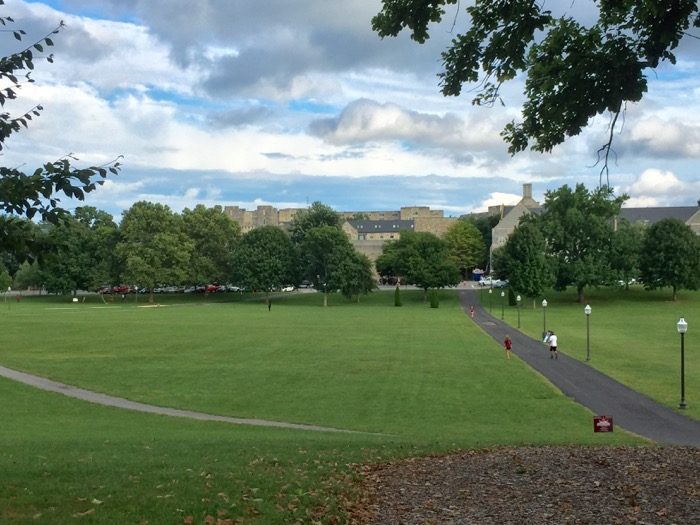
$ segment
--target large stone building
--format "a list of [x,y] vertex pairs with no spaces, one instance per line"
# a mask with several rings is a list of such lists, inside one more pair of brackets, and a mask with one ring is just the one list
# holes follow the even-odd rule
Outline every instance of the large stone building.
[[[615,219],[615,229],[619,219],[624,219],[632,223],[641,223],[645,225],[651,225],[663,219],[674,218],[688,225],[696,234],[700,235],[700,206],[687,206],[683,207],[668,207],[622,208],[619,217]],[[532,189],[531,184],[523,184],[523,196],[519,203],[514,206],[503,206],[499,209],[489,208],[489,212],[501,213],[501,220],[492,230],[492,243],[490,249],[490,255],[497,248],[503,246],[520,221],[521,217],[529,213],[542,213],[542,206],[532,198]],[[490,266],[491,256],[488,261]]]
[[[374,261],[381,252],[385,242],[400,239],[400,230],[408,230],[422,232],[430,232],[442,237],[457,218],[444,217],[443,210],[433,210],[425,206],[409,206],[393,211],[338,212],[343,222],[343,229],[357,250],[365,254]],[[235,206],[225,206],[224,211],[228,216],[238,223],[243,234],[258,227],[271,225],[287,229],[296,214],[303,209],[298,208],[278,209],[267,205],[259,206],[254,210],[248,210]],[[364,219],[355,220],[356,216]]]

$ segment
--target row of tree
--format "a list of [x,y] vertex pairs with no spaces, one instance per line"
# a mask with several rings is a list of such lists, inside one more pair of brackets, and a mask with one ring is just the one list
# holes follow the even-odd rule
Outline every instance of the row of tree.
[[604,285],[620,279],[627,286],[632,278],[639,278],[647,289],[671,287],[674,301],[679,289],[697,289],[700,284],[700,241],[690,227],[677,219],[665,219],[647,227],[620,219],[620,209],[627,196],[615,197],[606,185],[590,192],[580,183],[573,189],[565,185],[557,190],[546,193],[542,214],[526,214],[505,245],[493,252],[493,268],[499,277],[507,278],[513,291],[532,298],[540,297],[550,286],[561,291],[570,285],[576,288],[579,302],[583,302],[586,287]]
[[319,202],[295,216],[289,232],[273,226],[260,227],[242,235],[238,224],[229,218],[218,205],[210,209],[200,205],[177,214],[164,205],[141,201],[125,211],[120,224],[116,224],[111,215],[91,207],[77,208],[74,214],[66,214],[59,222],[36,224],[28,220],[18,222],[26,231],[24,237],[32,241],[24,246],[0,252],[0,278],[7,284],[15,277],[15,284],[40,286],[53,293],[74,293],[78,290],[97,290],[108,284],[121,283],[145,288],[151,292],[159,285],[226,283],[233,282],[248,289],[265,292],[307,279],[323,290],[339,290],[347,297],[358,296],[374,288],[372,265],[368,258],[355,250],[341,228],[339,215]]
[[[347,235],[342,231],[340,216],[328,206],[317,202],[295,216],[288,231],[272,226],[258,228],[242,235],[238,224],[229,218],[219,206],[208,208],[200,205],[177,214],[164,205],[147,202],[138,202],[124,212],[119,226],[108,213],[87,206],[65,215],[58,222],[36,224],[28,220],[18,221],[26,231],[23,237],[32,241],[1,253],[0,268],[8,282],[15,276],[15,285],[41,287],[52,293],[74,293],[78,290],[97,290],[109,284],[127,284],[152,291],[162,285],[222,283],[233,283],[251,290],[270,291],[281,286],[308,280],[320,290],[338,290],[348,297],[358,297],[375,287],[373,266],[368,258],[354,249]],[[387,245],[376,266],[380,274],[400,277],[405,284],[414,284],[426,290],[455,284],[469,275],[474,267],[483,263],[486,251],[483,235],[472,221],[457,221],[442,239],[430,233],[401,232],[401,239]],[[19,264],[33,259],[35,264]]]
[[[260,227],[241,236],[240,227],[217,206],[209,209],[201,205],[178,214],[161,204],[138,202],[124,212],[119,226],[108,213],[84,206],[54,224],[15,220],[15,227],[23,229],[26,243],[6,248],[0,255],[0,286],[16,277],[16,284],[41,286],[52,292],[64,293],[98,289],[111,282],[135,285],[153,291],[158,285],[232,283],[254,290],[268,292],[284,285],[307,280],[323,291],[338,290],[349,298],[368,293],[375,285],[371,260],[356,251],[342,229],[340,216],[326,205],[317,202],[294,217],[288,232],[274,226]],[[650,289],[671,286],[674,300],[679,289],[697,289],[700,284],[700,246],[698,238],[686,224],[669,218],[647,228],[618,218],[625,196],[615,198],[607,186],[589,192],[582,184],[572,189],[566,186],[547,193],[542,213],[525,215],[505,245],[493,253],[493,269],[498,276],[509,280],[512,291],[533,298],[540,297],[546,289],[574,286],[582,303],[585,288],[638,278]],[[377,274],[428,290],[451,286],[470,276],[473,269],[483,263],[487,243],[475,220],[457,220],[442,239],[428,232],[402,231],[398,240],[386,244],[376,263]],[[19,266],[24,260],[37,260],[33,265]]]

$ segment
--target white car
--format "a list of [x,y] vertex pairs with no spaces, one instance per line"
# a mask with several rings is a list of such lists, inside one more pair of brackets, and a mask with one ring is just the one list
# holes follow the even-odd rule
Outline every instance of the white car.
[[284,292],[291,292],[295,290],[295,287],[291,285],[289,285],[281,288],[281,291]]

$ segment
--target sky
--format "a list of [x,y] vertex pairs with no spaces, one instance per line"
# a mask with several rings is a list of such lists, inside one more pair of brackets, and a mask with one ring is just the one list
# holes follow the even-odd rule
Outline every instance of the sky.
[[[472,106],[473,87],[466,87],[460,97],[443,97],[439,90],[440,54],[468,22],[464,7],[448,6],[444,22],[431,28],[431,37],[424,46],[411,41],[408,34],[381,40],[371,29],[371,19],[381,8],[381,0],[194,0],[6,0],[0,15],[15,18],[13,28],[27,31],[24,42],[17,42],[8,31],[0,41],[4,55],[48,34],[63,20],[65,27],[53,37],[54,64],[36,60],[33,83],[22,85],[20,97],[5,108],[18,114],[39,103],[45,108],[40,118],[5,143],[3,165],[33,170],[38,165],[73,154],[78,167],[107,163],[121,154],[123,170],[81,202],[63,200],[67,209],[86,204],[111,213],[116,219],[136,201],[159,202],[178,212],[198,205],[304,207],[318,200],[340,211],[396,210],[403,206],[424,206],[444,210],[446,217],[483,211],[492,205],[517,203],[524,183],[531,183],[535,200],[543,201],[544,192],[581,183],[593,190],[600,182],[600,165],[596,166],[596,151],[607,139],[608,116],[598,116],[582,134],[546,154],[524,152],[511,157],[499,134],[505,124],[520,117],[523,83],[519,78],[502,89],[503,105],[490,108]],[[649,91],[640,103],[628,105],[613,143],[617,156],[611,161],[609,179],[617,194],[629,194],[628,206],[691,206],[700,200],[700,39],[685,38],[677,52],[678,62],[649,72]],[[590,13],[590,1],[566,2],[573,15]]]

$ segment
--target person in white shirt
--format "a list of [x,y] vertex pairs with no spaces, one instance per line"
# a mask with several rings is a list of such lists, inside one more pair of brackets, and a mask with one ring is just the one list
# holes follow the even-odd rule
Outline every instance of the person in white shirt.
[[550,335],[548,340],[550,352],[550,359],[558,359],[558,354],[557,347],[558,339],[555,333],[551,331],[550,330]]

